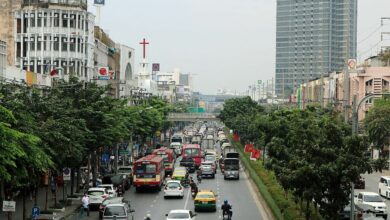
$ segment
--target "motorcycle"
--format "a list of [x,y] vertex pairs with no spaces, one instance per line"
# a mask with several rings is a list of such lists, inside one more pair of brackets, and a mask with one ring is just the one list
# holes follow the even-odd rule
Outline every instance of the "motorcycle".
[[225,220],[231,220],[232,218],[232,211],[223,211],[222,219]]
[[195,188],[191,188],[191,192],[192,198],[195,198],[198,191],[199,190]]
[[201,175],[198,175],[197,178],[198,184],[200,184],[202,180],[202,179]]

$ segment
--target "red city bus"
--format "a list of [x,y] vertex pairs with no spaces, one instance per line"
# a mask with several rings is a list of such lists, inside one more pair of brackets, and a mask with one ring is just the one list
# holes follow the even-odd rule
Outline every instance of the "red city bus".
[[164,162],[165,172],[166,176],[168,174],[172,175],[174,167],[175,159],[173,150],[166,147],[161,147],[161,148],[154,150],[152,154],[157,155],[163,158]]
[[134,163],[134,167],[133,172],[134,172],[133,179],[133,184],[137,191],[141,188],[154,188],[160,190],[162,185],[163,185],[165,173],[164,165],[164,161],[162,157],[157,155],[148,155],[142,158],[141,158]]
[[202,159],[202,155],[201,148],[199,144],[187,144],[183,146],[182,151],[182,158],[193,158],[193,159],[195,163],[195,167],[197,168],[201,165]]

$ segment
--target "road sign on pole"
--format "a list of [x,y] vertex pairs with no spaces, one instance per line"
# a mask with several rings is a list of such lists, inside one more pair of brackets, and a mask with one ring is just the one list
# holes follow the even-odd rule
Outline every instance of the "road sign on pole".
[[66,181],[70,181],[71,179],[71,169],[69,168],[64,168],[63,171],[63,180]]
[[32,218],[35,219],[38,217],[39,217],[40,213],[40,208],[36,206],[35,205],[32,209]]
[[119,155],[129,155],[130,153],[130,151],[128,150],[119,150]]

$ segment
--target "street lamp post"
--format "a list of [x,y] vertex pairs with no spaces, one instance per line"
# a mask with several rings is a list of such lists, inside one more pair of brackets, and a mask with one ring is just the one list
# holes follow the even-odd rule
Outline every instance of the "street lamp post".
[[358,96],[354,95],[353,100],[353,104],[352,121],[352,134],[357,134],[358,132],[358,112],[362,104],[362,103],[375,96],[384,95],[390,95],[390,93],[380,93],[372,94],[372,93],[367,95],[362,99],[361,99],[357,106],[356,104],[357,102],[357,97]]

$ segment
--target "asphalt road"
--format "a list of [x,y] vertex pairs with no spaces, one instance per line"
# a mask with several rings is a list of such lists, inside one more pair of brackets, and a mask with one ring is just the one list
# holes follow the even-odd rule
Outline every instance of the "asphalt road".
[[[210,189],[216,192],[218,201],[218,208],[217,212],[197,212],[196,220],[205,220],[222,219],[220,207],[222,203],[226,198],[233,207],[233,219],[257,219],[261,220],[266,219],[265,214],[260,211],[262,208],[255,195],[244,172],[241,171],[240,176],[240,180],[224,180],[219,169],[214,179],[203,179],[201,184],[198,185],[199,189]],[[188,209],[194,211],[194,203],[191,195],[190,188],[186,189],[184,199],[164,199],[163,195],[163,191],[159,192],[154,191],[137,193],[133,187],[124,194],[125,198],[131,202],[131,206],[135,209],[134,220],[143,220],[147,213],[151,214],[151,218],[154,220],[164,220],[167,213],[173,209]],[[90,217],[82,219],[91,220],[98,219],[98,211],[91,211]]]
[[[355,194],[357,192],[365,191],[378,193],[379,190],[378,187],[379,180],[381,176],[390,176],[390,171],[386,170],[385,169],[382,173],[378,172],[367,174],[362,175],[365,179],[365,189],[357,190],[355,190]],[[389,214],[390,209],[390,200],[387,199],[386,201],[388,212]],[[390,220],[390,216],[388,214],[388,218],[386,219]]]

